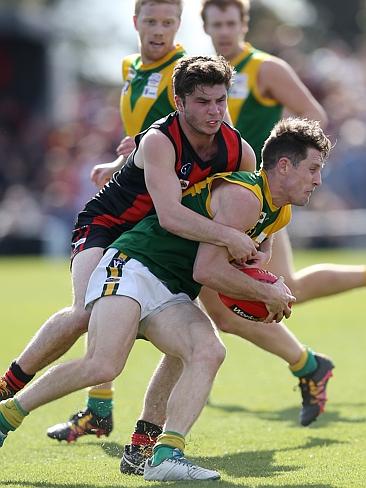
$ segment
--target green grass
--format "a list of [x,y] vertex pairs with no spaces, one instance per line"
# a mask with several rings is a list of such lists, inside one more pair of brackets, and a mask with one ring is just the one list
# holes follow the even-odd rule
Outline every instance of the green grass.
[[[282,361],[237,338],[224,336],[229,355],[218,375],[211,397],[212,405],[206,407],[187,439],[187,457],[219,470],[223,478],[217,486],[274,487],[300,488],[309,486],[323,488],[366,487],[366,392],[365,384],[366,358],[365,305],[366,293],[363,289],[297,306],[288,324],[301,340],[315,349],[330,354],[336,363],[335,378],[330,382],[327,412],[309,428],[300,427],[297,420],[300,400],[299,391],[293,388],[296,382]],[[119,472],[119,463],[124,443],[128,442],[130,432],[139,413],[146,384],[160,354],[148,343],[139,340],[134,349],[125,370],[116,382],[115,407],[115,428],[111,436],[104,442],[93,437],[84,438],[72,445],[50,441],[45,434],[46,427],[65,419],[84,404],[84,392],[79,392],[41,408],[30,415],[18,432],[10,434],[0,453],[0,487],[47,488],[140,487],[148,485],[141,478],[122,476]],[[68,304],[70,297],[68,263],[29,259],[4,260],[0,261],[1,291],[1,372],[13,360],[40,325],[51,313]],[[296,254],[296,267],[317,262],[366,262],[366,252],[305,252]],[[74,357],[83,353],[82,339],[66,357]]]

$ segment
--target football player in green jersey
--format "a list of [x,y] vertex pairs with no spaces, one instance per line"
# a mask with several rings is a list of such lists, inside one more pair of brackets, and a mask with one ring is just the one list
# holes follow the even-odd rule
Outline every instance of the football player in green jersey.
[[155,121],[167,115],[176,109],[174,101],[172,82],[173,69],[176,63],[185,53],[184,48],[180,45],[175,43],[175,37],[180,25],[182,9],[182,0],[137,0],[135,4],[135,14],[133,20],[140,42],[140,52],[126,57],[122,60],[122,79],[123,83],[120,102],[120,109],[122,125],[125,136],[117,149],[118,158],[113,162],[96,165],[91,172],[92,181],[100,188],[108,181],[114,172],[121,168],[125,159],[135,147],[133,136],[148,128]]
[[[217,53],[223,55],[237,71],[229,94],[228,105],[230,115],[235,126],[252,146],[260,163],[262,146],[273,126],[281,116],[283,107],[298,115],[318,120],[322,126],[326,125],[327,117],[323,109],[289,65],[282,60],[256,49],[245,41],[248,25],[250,4],[249,0],[202,0],[202,17],[206,33],[210,36]],[[287,362],[292,372],[299,380],[303,403],[300,413],[301,425],[310,425],[324,409],[325,387],[331,369],[328,360],[308,349],[291,333],[283,323],[274,323],[269,326],[259,327],[229,312],[217,298],[216,292],[203,287],[200,298],[210,316],[222,331],[237,335],[278,356]],[[278,276],[284,276],[286,283],[297,297],[297,303],[319,297],[366,285],[366,266],[318,265],[294,272],[292,252],[286,229],[277,234],[273,244],[271,262],[262,264]],[[174,367],[172,361],[165,366],[165,357],[152,380],[141,415],[131,439],[131,445],[127,445],[121,463],[121,472],[138,473],[140,454],[144,447],[150,445],[164,419],[159,407],[151,416],[150,395],[154,394],[158,397],[170,380],[168,371],[172,372]],[[310,388],[310,381],[315,387]]]
[[[322,108],[289,65],[285,61],[256,49],[244,40],[248,30],[250,0],[203,0],[201,13],[205,32],[210,36],[217,53],[223,55],[237,71],[232,88],[229,93],[228,107],[234,125],[252,146],[256,152],[258,169],[261,161],[261,148],[273,125],[281,116],[283,108],[299,116],[319,121],[322,126],[326,126],[327,118]],[[321,264],[308,267],[297,272],[294,271],[292,251],[286,228],[277,233],[273,243],[271,260],[266,267],[276,275],[284,277],[286,283],[297,298],[297,303],[341,292],[366,285],[365,266]],[[201,292],[200,297],[212,319],[221,330],[238,335],[277,355],[286,361],[295,375],[301,377],[301,369],[309,353],[282,324],[274,324],[270,327],[254,327],[250,322],[236,318],[218,301],[215,293],[205,288]],[[318,392],[310,399],[308,385],[299,380],[304,402],[300,417],[301,424],[307,425],[315,419],[323,409],[316,408]],[[318,384],[321,378],[314,369]],[[309,408],[309,400],[314,406]]]
[[[93,273],[86,294],[85,304],[92,307],[88,336],[88,350],[84,358],[55,366],[17,394],[15,398],[0,402],[0,447],[10,432],[17,429],[29,412],[53,400],[89,385],[113,380],[123,369],[138,332],[142,333],[159,349],[181,362],[180,377],[163,404],[167,419],[163,431],[155,445],[153,455],[144,466],[144,479],[157,481],[219,479],[219,473],[195,465],[184,458],[185,437],[196,420],[205,404],[217,371],[225,357],[225,349],[209,320],[192,301],[198,295],[201,284],[239,299],[266,300],[275,284],[262,283],[249,278],[230,263],[231,257],[226,248],[205,242],[199,243],[175,236],[161,227],[157,216],[152,215],[140,221],[132,230],[126,232],[111,245]],[[270,242],[271,234],[288,223],[291,213],[290,204],[302,206],[307,204],[313,191],[321,184],[321,172],[332,145],[317,122],[303,119],[288,119],[278,123],[267,140],[263,155],[264,162],[262,174],[255,174],[243,172],[219,174],[192,186],[183,196],[182,203],[191,211],[246,233],[259,244],[258,254],[262,253],[261,246]],[[268,221],[262,217],[264,209],[267,213]]]

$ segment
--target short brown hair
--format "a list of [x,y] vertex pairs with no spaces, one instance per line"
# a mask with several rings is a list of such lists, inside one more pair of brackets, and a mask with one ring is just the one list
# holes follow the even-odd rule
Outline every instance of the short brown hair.
[[168,4],[175,5],[179,7],[179,17],[181,16],[183,8],[183,1],[181,0],[136,0],[135,5],[135,15],[138,16],[140,12],[142,6],[146,5],[147,4]]
[[249,22],[250,0],[203,0],[202,3],[201,15],[204,25],[206,21],[206,11],[209,6],[214,6],[218,8],[223,11],[227,9],[230,6],[234,6],[238,8],[240,14],[240,18],[242,22]]
[[233,69],[223,56],[187,56],[182,58],[176,65],[173,72],[173,81],[174,93],[183,100],[188,95],[192,94],[196,87],[202,85],[206,85],[211,86],[221,84],[225,84],[227,91],[230,87],[233,73]]
[[274,126],[262,149],[262,154],[263,168],[268,170],[274,168],[281,157],[288,157],[291,161],[292,165],[296,167],[303,160],[307,157],[307,149],[312,148],[320,151],[323,161],[327,159],[332,146],[331,141],[324,133],[318,121],[302,118],[294,117],[290,117],[281,120]]

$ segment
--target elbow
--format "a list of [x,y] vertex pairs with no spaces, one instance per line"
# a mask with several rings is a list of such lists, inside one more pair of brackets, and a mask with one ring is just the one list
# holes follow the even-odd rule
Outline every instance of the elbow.
[[210,269],[211,268],[200,265],[201,266],[194,266],[193,273],[193,279],[198,283],[204,286],[211,287],[210,272],[209,273]]
[[171,233],[176,233],[176,227],[175,222],[170,213],[162,212],[161,211],[158,215],[159,223],[162,228],[167,231]]

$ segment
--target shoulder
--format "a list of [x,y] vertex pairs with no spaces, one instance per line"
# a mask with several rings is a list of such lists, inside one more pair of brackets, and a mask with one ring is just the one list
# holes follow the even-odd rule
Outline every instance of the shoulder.
[[251,189],[246,186],[242,185],[238,182],[228,180],[224,180],[221,184],[215,187],[212,193],[212,202],[211,207],[213,214],[223,216],[227,225],[232,225],[247,230],[253,226],[257,222],[261,207],[261,203],[256,194]]
[[164,151],[174,147],[169,138],[162,131],[157,128],[152,127],[145,132],[141,140],[140,146],[144,152],[149,151],[153,153]]
[[293,70],[289,64],[284,60],[276,56],[268,55],[263,61],[261,65],[261,73],[265,76],[269,76],[278,74],[287,75],[293,72]]
[[240,171],[227,176],[228,177],[223,176],[221,183],[212,191],[217,194],[219,199],[222,199],[226,202],[231,202],[237,211],[241,206],[245,204],[245,209],[249,211],[251,209],[258,209],[262,200],[254,189],[256,182],[256,174]]
[[124,69],[128,68],[132,65],[140,58],[140,54],[139,53],[136,53],[125,56],[123,59],[122,57],[122,68]]

